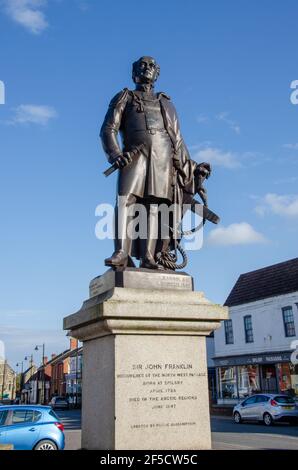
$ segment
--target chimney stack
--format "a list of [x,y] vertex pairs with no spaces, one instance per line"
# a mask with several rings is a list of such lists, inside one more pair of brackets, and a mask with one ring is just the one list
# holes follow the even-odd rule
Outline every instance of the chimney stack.
[[78,346],[78,340],[74,338],[70,338],[70,350],[73,350],[77,348]]

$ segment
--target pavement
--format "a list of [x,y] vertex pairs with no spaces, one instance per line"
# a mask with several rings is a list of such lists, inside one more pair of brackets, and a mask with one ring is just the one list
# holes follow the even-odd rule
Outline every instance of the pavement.
[[[298,426],[292,426],[282,423],[269,427],[262,424],[248,423],[236,425],[231,417],[213,416],[211,418],[212,442],[212,448],[215,450],[273,450],[277,449],[282,450],[298,450]],[[65,427],[66,445],[65,450],[71,450],[80,449],[81,437],[81,410],[71,410],[67,411],[56,411],[63,422]]]

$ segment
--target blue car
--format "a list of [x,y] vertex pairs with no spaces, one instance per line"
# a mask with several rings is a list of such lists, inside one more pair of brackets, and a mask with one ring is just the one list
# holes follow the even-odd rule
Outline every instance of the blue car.
[[0,444],[13,445],[13,450],[63,450],[65,445],[64,427],[63,425],[51,407],[38,405],[14,405],[10,406],[1,406],[0,411]]

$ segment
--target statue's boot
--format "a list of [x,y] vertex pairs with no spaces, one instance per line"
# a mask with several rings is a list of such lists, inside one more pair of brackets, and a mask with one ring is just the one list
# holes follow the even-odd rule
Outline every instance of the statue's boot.
[[158,204],[149,204],[149,212],[148,221],[147,228],[148,226],[148,231],[145,256],[141,260],[140,267],[150,269],[160,269],[160,267],[155,260],[155,255],[156,247],[158,232]]
[[126,267],[128,263],[128,256],[127,252],[122,249],[121,249],[114,251],[114,252],[111,257],[105,259],[105,264],[106,266],[115,267]]
[[131,241],[127,235],[127,229],[130,218],[129,213],[129,209],[130,205],[135,203],[135,197],[131,195],[126,196],[122,196],[117,198],[117,204],[115,210],[115,250],[111,257],[105,259],[105,265],[116,268],[125,268],[129,265],[130,266],[135,266],[129,254],[131,250]]

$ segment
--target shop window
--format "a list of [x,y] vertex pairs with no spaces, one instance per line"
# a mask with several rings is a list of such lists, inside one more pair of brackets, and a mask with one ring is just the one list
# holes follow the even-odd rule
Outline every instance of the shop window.
[[227,399],[234,399],[238,397],[237,391],[236,376],[236,368],[234,367],[222,367],[220,368],[219,369],[219,394],[220,398]]
[[290,369],[291,385],[291,389],[287,392],[292,395],[291,396],[295,397],[296,395],[298,398],[298,364],[295,365],[291,363],[289,365]]
[[276,374],[275,365],[263,365],[262,368],[262,391],[268,393],[276,393],[278,392],[277,383],[277,379]]
[[260,391],[259,372],[259,365],[244,365],[238,367],[238,388],[239,398],[244,398],[248,396],[252,395]]
[[279,390],[282,392],[288,392],[291,388],[291,383],[290,364],[288,363],[282,363],[277,365],[279,384]]
[[285,307],[282,309],[283,315],[284,326],[285,332],[285,336],[288,337],[292,337],[296,335],[295,331],[295,327],[293,311],[291,306],[287,306],[289,307]]
[[225,340],[226,344],[232,344],[234,343],[233,330],[232,320],[230,319],[224,321],[225,333]]
[[253,334],[252,321],[252,317],[251,315],[248,315],[244,316],[244,321],[245,337],[245,341],[246,343],[250,343],[254,342]]

